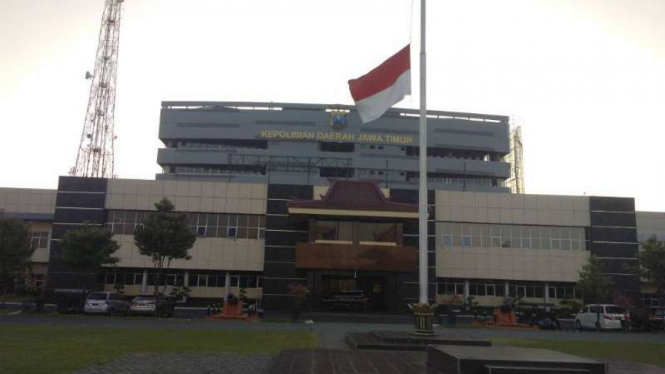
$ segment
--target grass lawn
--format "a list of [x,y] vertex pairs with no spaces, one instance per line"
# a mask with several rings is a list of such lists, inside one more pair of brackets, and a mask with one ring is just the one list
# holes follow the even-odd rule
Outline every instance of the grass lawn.
[[0,374],[30,374],[47,373],[51,374],[68,373],[79,368],[101,363],[129,353],[196,352],[236,352],[240,354],[263,353],[275,355],[283,348],[317,347],[316,333],[264,331],[179,330],[127,329],[116,329],[77,327],[73,328],[44,326],[0,326]]
[[570,341],[506,338],[492,339],[497,344],[533,348],[540,348],[553,350],[594,359],[608,359],[642,363],[650,364],[665,367],[665,344],[643,343],[625,342],[627,343],[613,342],[606,342]]

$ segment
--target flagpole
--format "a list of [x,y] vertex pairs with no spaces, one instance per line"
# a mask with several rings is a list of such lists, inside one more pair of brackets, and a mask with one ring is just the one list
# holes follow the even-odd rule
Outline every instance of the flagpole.
[[420,106],[419,129],[419,303],[424,303],[428,304],[428,243],[427,184],[427,132],[426,99],[426,0],[421,0],[421,7],[420,24],[421,28],[420,39]]

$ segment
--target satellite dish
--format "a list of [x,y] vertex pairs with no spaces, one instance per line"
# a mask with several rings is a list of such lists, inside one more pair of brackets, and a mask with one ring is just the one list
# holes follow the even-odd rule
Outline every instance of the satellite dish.
[[85,79],[90,79],[94,76],[88,71],[87,72],[86,70]]

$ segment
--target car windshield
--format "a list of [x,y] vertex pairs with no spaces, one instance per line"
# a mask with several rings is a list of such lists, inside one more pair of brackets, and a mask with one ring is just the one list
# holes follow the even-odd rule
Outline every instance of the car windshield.
[[615,306],[608,306],[604,309],[606,309],[606,313],[611,314],[624,314],[626,313],[626,309],[621,307]]
[[104,293],[92,293],[86,298],[89,300],[106,300],[106,294]]

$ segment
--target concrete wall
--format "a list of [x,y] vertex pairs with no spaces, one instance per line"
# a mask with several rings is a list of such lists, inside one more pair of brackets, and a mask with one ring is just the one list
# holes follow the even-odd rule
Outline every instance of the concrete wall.
[[40,189],[8,188],[0,188],[0,210],[3,210],[5,215],[9,216],[20,215],[29,218],[32,214],[35,219],[40,215],[50,215],[51,220],[55,210],[56,190]]
[[[474,246],[444,246],[441,239],[442,233],[441,225],[436,225],[436,277],[475,279],[500,279],[511,280],[577,282],[579,270],[586,262],[590,252],[583,250],[567,250],[520,248],[489,248]],[[588,198],[560,196],[498,194],[448,191],[436,191],[436,222],[451,222],[568,227],[586,227],[590,225]]]
[[155,210],[154,204],[167,196],[174,204],[177,211],[190,212],[263,214],[266,208],[267,184],[185,181],[181,181],[109,179],[105,209],[132,210]]
[[636,216],[638,236],[640,241],[647,240],[651,235],[655,234],[661,241],[665,239],[665,212],[636,212]]
[[[171,263],[171,269],[227,270],[240,271],[262,271],[264,260],[264,240],[254,239],[198,238],[193,247],[189,250],[190,260],[176,260]],[[114,239],[118,241],[121,248],[115,253],[121,260],[116,266],[121,267],[142,268],[153,268],[153,263],[149,257],[140,255],[139,251],[134,242],[133,235],[115,235]]]

